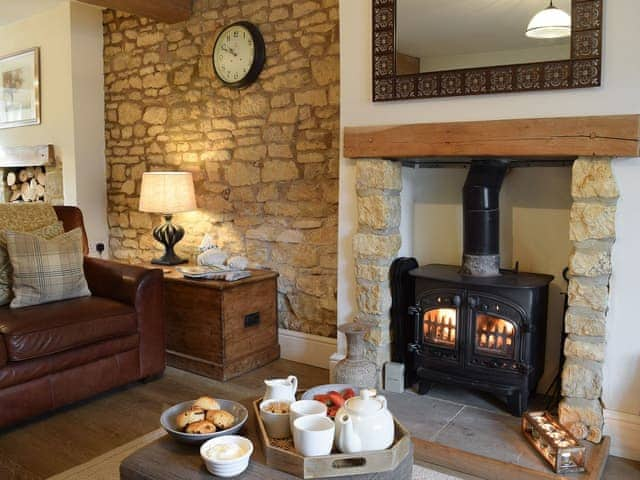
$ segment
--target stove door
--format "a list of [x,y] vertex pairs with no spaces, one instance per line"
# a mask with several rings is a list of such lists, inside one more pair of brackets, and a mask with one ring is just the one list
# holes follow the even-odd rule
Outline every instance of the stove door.
[[459,354],[460,346],[464,340],[460,338],[460,323],[462,298],[459,291],[442,289],[426,292],[419,300],[421,323],[422,349],[425,357],[438,361],[453,362],[459,362],[461,358]]
[[490,295],[470,292],[468,299],[470,321],[468,334],[469,340],[466,351],[468,366],[506,370],[518,370],[523,336],[524,314],[518,306],[507,301]]

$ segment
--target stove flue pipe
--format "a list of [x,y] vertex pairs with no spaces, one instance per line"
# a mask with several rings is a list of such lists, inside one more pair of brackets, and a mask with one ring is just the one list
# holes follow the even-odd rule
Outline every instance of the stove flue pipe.
[[499,196],[501,187],[509,165],[508,160],[492,159],[483,159],[472,162],[463,190],[463,255],[461,273],[465,275],[478,276],[499,276],[500,259],[499,242],[500,235],[499,224]]

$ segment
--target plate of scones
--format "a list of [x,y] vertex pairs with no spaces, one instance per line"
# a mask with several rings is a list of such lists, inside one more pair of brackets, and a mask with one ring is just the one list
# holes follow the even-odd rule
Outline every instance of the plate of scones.
[[170,436],[184,443],[198,444],[215,437],[233,434],[239,431],[248,419],[248,411],[242,404],[230,400],[216,399],[207,396],[203,396],[195,400],[180,403],[164,411],[161,416],[160,423]]

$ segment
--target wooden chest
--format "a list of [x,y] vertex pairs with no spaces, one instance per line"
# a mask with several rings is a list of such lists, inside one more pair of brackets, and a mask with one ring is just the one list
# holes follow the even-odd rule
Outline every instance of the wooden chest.
[[223,381],[264,365],[278,358],[280,354],[277,332],[277,272],[261,270],[253,271],[251,277],[234,282],[186,279],[172,268],[165,271],[165,302],[167,314],[167,363],[172,366]]

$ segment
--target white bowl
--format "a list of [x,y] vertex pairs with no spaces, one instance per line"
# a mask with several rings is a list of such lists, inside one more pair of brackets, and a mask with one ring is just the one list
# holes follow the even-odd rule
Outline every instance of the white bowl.
[[[213,438],[204,443],[200,448],[200,454],[208,471],[212,474],[219,477],[231,477],[236,476],[243,472],[247,469],[250,459],[254,449],[252,442],[248,439],[244,437],[235,435],[226,436]],[[235,444],[239,446],[244,450],[244,454],[237,458],[226,460],[215,460],[205,454],[211,447],[221,444]]]

